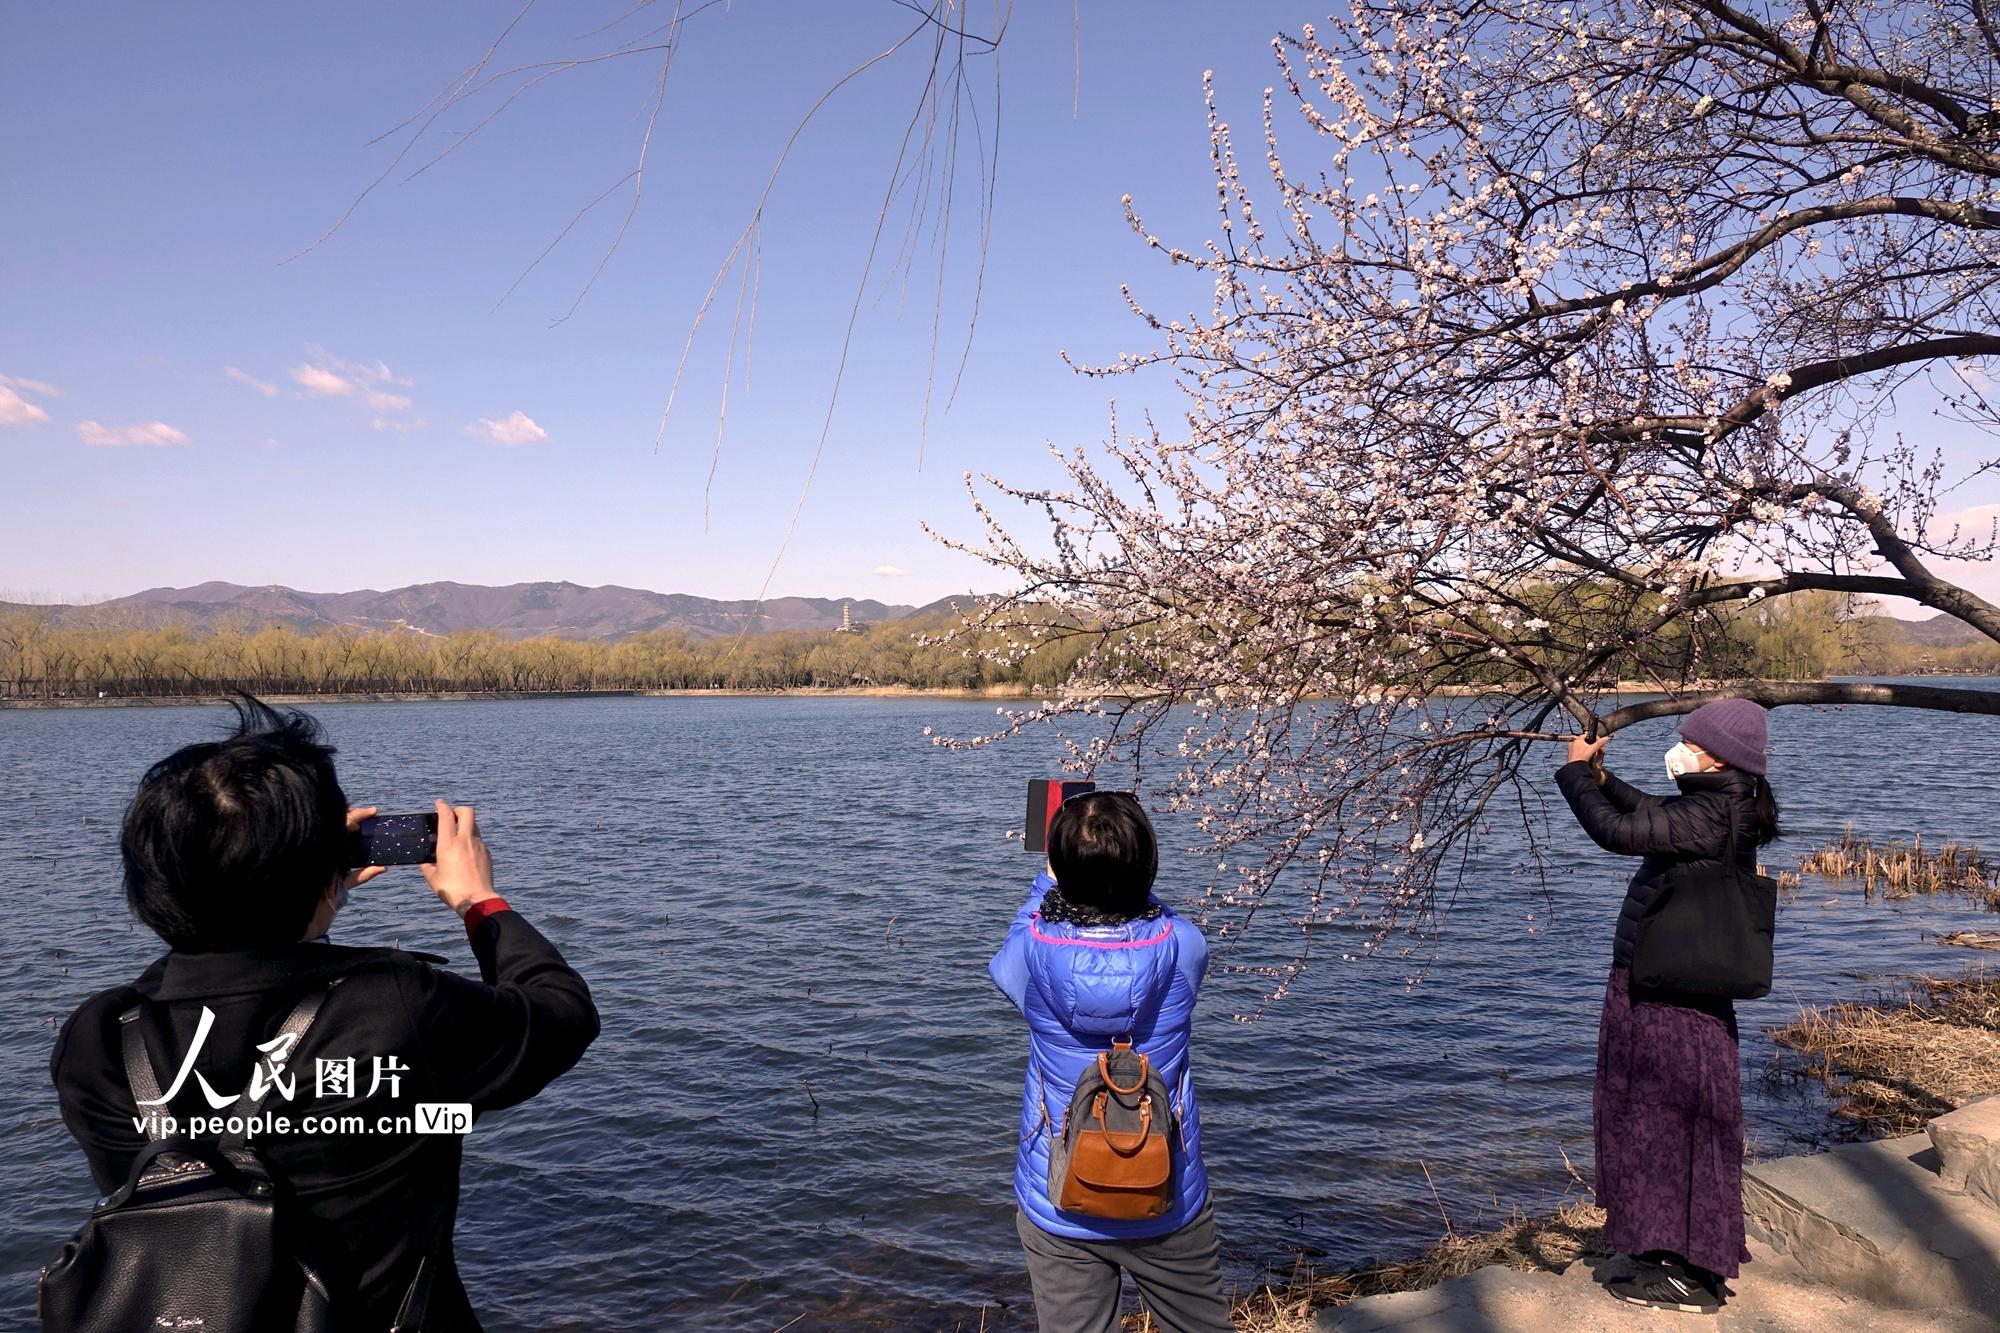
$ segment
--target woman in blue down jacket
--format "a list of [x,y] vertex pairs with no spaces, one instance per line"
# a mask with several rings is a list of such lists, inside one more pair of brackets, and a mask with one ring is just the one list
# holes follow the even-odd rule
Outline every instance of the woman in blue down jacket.
[[[1029,1021],[1030,1044],[1016,1169],[1017,1227],[1027,1258],[1042,1333],[1110,1333],[1118,1326],[1121,1272],[1131,1274],[1156,1324],[1170,1333],[1226,1333],[1233,1328],[1222,1293],[1218,1243],[1200,1149],[1200,1127],[1188,1056],[1192,1014],[1209,955],[1201,931],[1150,895],[1158,860],[1153,828],[1138,801],[1128,793],[1090,792],[1065,802],[1050,825],[1048,870],[1038,878],[989,969],[998,987]],[[1051,1144],[1081,1077],[1114,1039],[1128,1036],[1161,1076],[1174,1104],[1175,1193],[1164,1215],[1138,1221],[1113,1220],[1059,1210],[1050,1200],[1048,1175]]]

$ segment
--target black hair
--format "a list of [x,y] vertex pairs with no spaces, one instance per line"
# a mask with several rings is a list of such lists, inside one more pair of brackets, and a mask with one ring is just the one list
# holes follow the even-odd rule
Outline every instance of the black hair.
[[149,768],[122,821],[121,846],[126,897],[134,914],[175,950],[206,952],[271,947],[299,941],[345,858],[347,800],[335,776],[332,747],[322,743],[319,723],[301,711],[278,712],[246,693],[236,702],[237,724],[229,738],[186,746]]
[[1780,808],[1768,779],[1760,775],[1756,779],[1755,813],[1757,825],[1756,845],[1762,846],[1776,839],[1782,831],[1779,825]]
[[1064,801],[1052,821],[1048,836],[1049,860],[1063,897],[1071,903],[1126,918],[1144,915],[1159,863],[1155,832],[1142,806],[1131,793],[1092,791]]

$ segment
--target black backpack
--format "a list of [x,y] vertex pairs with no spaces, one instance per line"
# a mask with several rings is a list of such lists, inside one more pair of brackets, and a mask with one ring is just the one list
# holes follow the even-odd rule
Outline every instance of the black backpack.
[[[182,1135],[160,1136],[158,1123],[148,1120],[148,1144],[138,1154],[124,1186],[100,1202],[58,1259],[41,1270],[38,1297],[39,1316],[46,1333],[326,1333],[335,1326],[329,1294],[320,1277],[293,1252],[271,1172],[240,1135],[207,1142]],[[134,1008],[120,1014],[124,1065],[136,1102],[157,1102],[161,1093]],[[390,1333],[420,1330],[428,1295],[430,1263],[420,1266]],[[299,1001],[279,1029],[297,1047],[326,997],[318,990]],[[228,1111],[247,1120],[257,1114],[272,1089],[253,1099],[246,1092]]]

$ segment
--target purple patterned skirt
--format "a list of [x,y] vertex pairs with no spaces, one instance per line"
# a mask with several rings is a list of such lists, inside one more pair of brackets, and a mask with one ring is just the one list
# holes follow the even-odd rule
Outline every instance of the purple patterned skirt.
[[1732,1278],[1747,1259],[1741,1185],[1744,1133],[1737,1031],[1732,1005],[1726,1000],[1692,1006],[1632,996],[1628,970],[1611,969],[1601,1018],[1594,1099],[1597,1199],[1607,1212],[1606,1245],[1623,1254],[1670,1251],[1692,1263]]

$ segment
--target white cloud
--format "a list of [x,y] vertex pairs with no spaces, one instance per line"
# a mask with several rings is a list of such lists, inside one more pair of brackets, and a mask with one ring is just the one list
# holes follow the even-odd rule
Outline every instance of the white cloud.
[[357,387],[353,382],[329,370],[314,365],[298,365],[290,371],[291,378],[310,394],[320,396],[351,396]]
[[876,576],[892,578],[911,577],[915,571],[891,565],[880,565],[873,568],[873,572]]
[[0,426],[21,426],[47,423],[50,419],[48,413],[37,405],[26,400],[5,384],[0,382]]
[[412,429],[424,423],[401,419],[400,414],[409,413],[413,406],[411,397],[395,389],[411,387],[412,381],[394,374],[385,363],[378,361],[372,364],[343,360],[316,346],[308,346],[308,360],[289,368],[288,377],[309,396],[354,398],[375,415],[375,429]]
[[499,445],[514,446],[547,442],[549,437],[545,429],[521,411],[517,410],[505,419],[482,418],[464,428],[467,433]]
[[169,446],[187,443],[187,436],[175,427],[160,421],[152,421],[121,428],[108,428],[93,420],[79,423],[76,427],[77,437],[88,446]]
[[1973,506],[1940,516],[1938,520],[1947,530],[1955,524],[1965,531],[1975,534],[1982,534],[1990,529],[1996,520],[2000,520],[2000,502]]
[[279,392],[278,386],[255,377],[238,367],[232,365],[224,367],[224,374],[229,378],[247,386],[265,397],[275,397]]
[[[1926,539],[1937,544],[1982,545],[1994,539],[1996,521],[2000,523],[2000,502],[1963,508],[1934,515],[1926,529]],[[1965,562],[1950,561],[1955,564]]]
[[11,377],[0,373],[0,388],[9,388],[39,397],[60,397],[62,393],[54,386],[46,382],[23,377]]
[[[1935,515],[1925,531],[1926,540],[1939,545],[1949,545],[1956,549],[1982,549],[1994,539],[1996,522],[2000,522],[2000,503],[1985,503]],[[2000,598],[2000,563],[1991,560],[1951,558],[1925,554],[1924,562],[1936,576],[1988,599]],[[1939,613],[1932,608],[1900,599],[1885,600],[1883,609],[1903,619],[1927,619]],[[1894,570],[1883,567],[1869,571],[1893,575]]]

